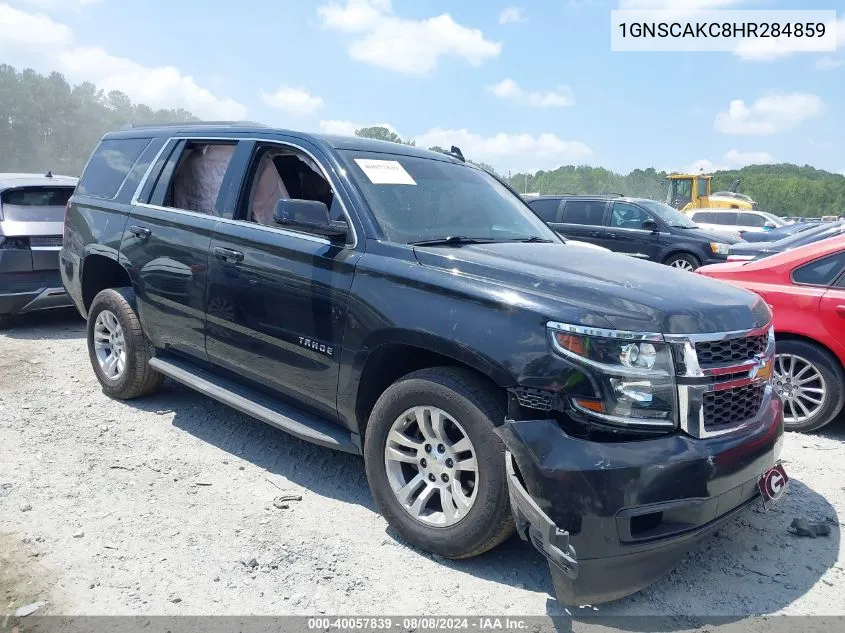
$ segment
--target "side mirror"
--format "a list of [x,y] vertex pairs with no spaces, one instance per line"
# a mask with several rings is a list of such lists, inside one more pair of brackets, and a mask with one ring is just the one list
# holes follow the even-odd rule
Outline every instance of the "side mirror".
[[282,199],[277,202],[274,211],[273,219],[275,224],[293,229],[324,236],[337,241],[345,239],[348,233],[348,225],[343,221],[332,221],[327,207],[323,202],[297,199]]
[[656,221],[650,219],[646,220],[642,224],[642,229],[645,230],[654,232],[658,230],[658,226]]

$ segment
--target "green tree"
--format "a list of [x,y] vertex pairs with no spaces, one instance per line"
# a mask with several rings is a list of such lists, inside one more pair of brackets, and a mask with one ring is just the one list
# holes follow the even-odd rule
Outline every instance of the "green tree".
[[398,134],[385,127],[379,126],[372,126],[355,130],[355,135],[360,137],[391,142],[413,146],[416,143],[412,140],[404,141]]
[[87,82],[71,87],[62,75],[56,72],[44,76],[28,68],[19,72],[8,64],[0,67],[0,172],[45,172],[50,169],[55,173],[79,175],[95,145],[106,132],[116,130],[130,123],[159,123],[199,120],[186,110],[154,110],[145,105],[135,104],[124,93],[113,91],[107,94]]

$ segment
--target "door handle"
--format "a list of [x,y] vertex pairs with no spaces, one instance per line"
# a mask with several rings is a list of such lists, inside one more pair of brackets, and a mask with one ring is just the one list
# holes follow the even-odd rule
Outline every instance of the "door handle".
[[139,238],[143,239],[148,238],[151,234],[151,230],[147,228],[135,225],[129,227],[129,232]]
[[839,316],[843,318],[845,318],[845,305],[837,305],[836,307],[836,311]]
[[611,239],[615,239],[617,238],[617,234],[615,233],[609,233],[607,237]]
[[592,231],[588,234],[593,237],[598,237],[600,234],[600,232],[598,231]]
[[216,257],[224,261],[238,262],[244,260],[244,254],[241,252],[226,248],[220,247],[214,247],[214,253]]

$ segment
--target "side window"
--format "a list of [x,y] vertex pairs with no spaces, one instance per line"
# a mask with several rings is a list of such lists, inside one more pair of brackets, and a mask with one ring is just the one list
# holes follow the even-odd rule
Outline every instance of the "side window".
[[557,213],[560,206],[560,200],[556,199],[542,199],[540,200],[535,200],[530,202],[529,205],[542,220],[546,222],[557,222]]
[[643,222],[652,219],[644,210],[632,204],[620,202],[613,203],[610,221],[610,227],[632,229],[642,229]]
[[751,213],[742,213],[741,216],[740,225],[745,226],[757,227],[762,228],[766,222],[766,218],[763,216]]
[[697,192],[698,196],[705,196],[709,195],[707,188],[707,178],[697,178]]
[[738,212],[718,212],[713,214],[714,217],[713,224],[736,226],[738,222]]
[[115,197],[130,171],[143,151],[150,142],[151,138],[132,138],[128,139],[114,139],[101,141],[91,157],[83,175],[77,186],[77,193],[100,198],[111,199]]
[[212,143],[197,141],[187,141],[181,150],[177,148],[165,164],[149,202],[155,205],[211,215],[223,216],[217,204],[224,177],[235,149],[237,142],[219,143]]
[[714,214],[711,212],[699,212],[693,214],[691,218],[694,222],[708,224],[714,224]]
[[798,284],[802,284],[820,286],[827,286],[832,284],[842,273],[845,268],[845,251],[827,256],[803,265],[792,272],[792,281]]
[[605,201],[574,200],[566,202],[564,209],[563,222],[573,224],[600,226],[602,225],[605,206]]
[[323,202],[329,210],[332,221],[344,219],[342,207],[320,168],[309,156],[294,149],[277,145],[258,147],[253,159],[248,178],[250,184],[242,199],[240,217],[249,221],[268,226],[274,226],[273,216],[276,205],[280,199],[297,199]]

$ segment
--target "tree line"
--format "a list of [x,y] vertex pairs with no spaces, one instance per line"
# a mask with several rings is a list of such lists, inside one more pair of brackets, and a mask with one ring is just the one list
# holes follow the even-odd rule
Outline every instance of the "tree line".
[[[128,124],[143,124],[199,121],[192,113],[182,109],[153,109],[143,104],[136,104],[124,93],[117,91],[105,92],[87,81],[72,87],[59,72],[43,75],[29,69],[19,71],[8,65],[0,65],[0,172],[52,172],[79,176],[96,142],[107,132],[116,130]],[[762,209],[782,215],[816,216],[845,214],[845,177],[808,166],[778,164],[749,166],[741,169],[714,172],[713,191],[727,190],[736,179],[741,179],[740,191],[756,200]],[[663,200],[667,193],[666,173],[652,168],[635,170],[623,175],[600,167],[566,165],[553,170],[513,174],[507,179],[515,189],[522,192],[595,194],[612,193]],[[355,130],[358,136],[414,145],[414,139],[404,139],[389,129],[377,126]],[[494,167],[466,156],[468,161],[494,173]],[[446,152],[442,147],[431,147],[434,151]]]

